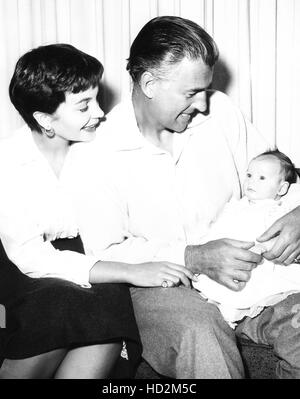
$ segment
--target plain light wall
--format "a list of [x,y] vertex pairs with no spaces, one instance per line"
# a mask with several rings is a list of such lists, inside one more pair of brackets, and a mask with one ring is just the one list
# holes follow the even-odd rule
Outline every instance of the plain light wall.
[[1,50],[0,75],[0,137],[5,137],[22,122],[9,101],[7,89],[16,62],[20,55],[38,45],[59,42],[69,43],[99,58],[104,65],[105,71],[103,83],[105,88],[102,95],[102,105],[107,112],[130,90],[130,80],[125,68],[130,46],[139,29],[150,19],[159,15],[177,15],[194,20],[206,29],[215,39],[219,47],[221,56],[215,70],[214,87],[226,92],[267,139],[289,155],[300,167],[300,113],[298,109],[300,102],[300,0],[295,0],[0,0],[0,46]]

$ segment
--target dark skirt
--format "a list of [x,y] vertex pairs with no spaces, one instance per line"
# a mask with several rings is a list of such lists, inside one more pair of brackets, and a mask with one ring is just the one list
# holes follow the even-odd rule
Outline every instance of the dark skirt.
[[[133,311],[129,290],[126,284],[105,283],[101,284],[93,284],[91,288],[84,288],[71,282],[56,278],[31,278],[21,273],[17,267],[9,261],[0,241],[0,304],[4,304],[6,315],[5,328],[0,329],[0,357],[10,359],[23,359],[61,348],[71,349],[77,347],[111,342],[126,341],[128,360],[121,356],[117,369],[116,378],[130,377],[138,362],[141,352],[140,339]],[[80,237],[76,239],[63,239],[52,243],[58,249],[74,250],[82,253],[83,249]]]

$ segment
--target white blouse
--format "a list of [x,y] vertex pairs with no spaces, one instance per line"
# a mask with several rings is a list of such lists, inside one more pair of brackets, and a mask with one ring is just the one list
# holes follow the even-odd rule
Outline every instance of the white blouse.
[[80,193],[80,153],[79,149],[82,144],[75,144],[71,146],[59,178],[55,175],[48,162],[36,146],[29,128],[25,125],[10,137],[0,141],[0,185],[1,189],[0,204],[0,237],[8,257],[22,272],[30,277],[38,278],[43,277],[56,277],[71,281],[85,287],[90,287],[89,280],[89,271],[99,259],[93,256],[88,256],[71,251],[61,251],[54,248],[50,241],[60,238],[75,238],[79,233],[77,218]]

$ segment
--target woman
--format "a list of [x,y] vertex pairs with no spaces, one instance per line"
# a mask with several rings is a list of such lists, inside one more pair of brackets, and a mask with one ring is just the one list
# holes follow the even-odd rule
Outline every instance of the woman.
[[[6,306],[6,328],[1,331],[0,356],[4,360],[0,372],[0,378],[87,378],[130,377],[140,355],[140,342],[127,285],[121,283],[140,285],[155,286],[166,283],[171,264],[162,262],[154,264],[132,265],[114,262],[104,262],[92,256],[84,255],[84,244],[80,239],[79,215],[82,204],[80,178],[88,178],[82,167],[83,142],[92,142],[103,115],[97,100],[103,68],[99,61],[67,44],[55,44],[37,48],[23,55],[18,62],[9,89],[11,101],[22,116],[27,125],[0,143],[0,236],[4,249],[0,247],[0,303]],[[178,276],[171,275],[170,286],[182,282],[188,286],[192,274],[187,270],[178,272],[176,264],[171,267]],[[145,268],[149,270],[146,279],[140,275]]]
[[[68,44],[55,44],[37,48],[23,55],[18,61],[9,89],[11,101],[24,119],[27,125],[0,143],[0,183],[1,187],[0,210],[0,237],[3,245],[0,249],[0,303],[6,306],[6,328],[1,331],[0,356],[3,361],[0,371],[0,378],[105,378],[113,376],[129,376],[129,363],[135,366],[140,354],[140,342],[127,285],[118,283],[134,283],[129,276],[124,278],[123,264],[104,262],[91,256],[85,255],[76,219],[79,191],[78,175],[81,165],[77,160],[77,147],[92,140],[103,116],[97,98],[103,67],[99,61]],[[120,374],[122,364],[126,374]]]

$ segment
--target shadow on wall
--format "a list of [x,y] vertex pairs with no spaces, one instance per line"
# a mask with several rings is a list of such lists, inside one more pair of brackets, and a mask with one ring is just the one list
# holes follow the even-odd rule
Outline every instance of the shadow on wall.
[[100,89],[97,98],[101,108],[105,114],[106,115],[113,107],[116,103],[117,99],[117,97],[113,90],[105,83],[101,81],[100,85]]
[[218,90],[222,92],[227,93],[228,87],[230,86],[232,79],[232,75],[226,63],[221,59],[219,59],[215,66],[213,79],[211,87],[216,90]]

